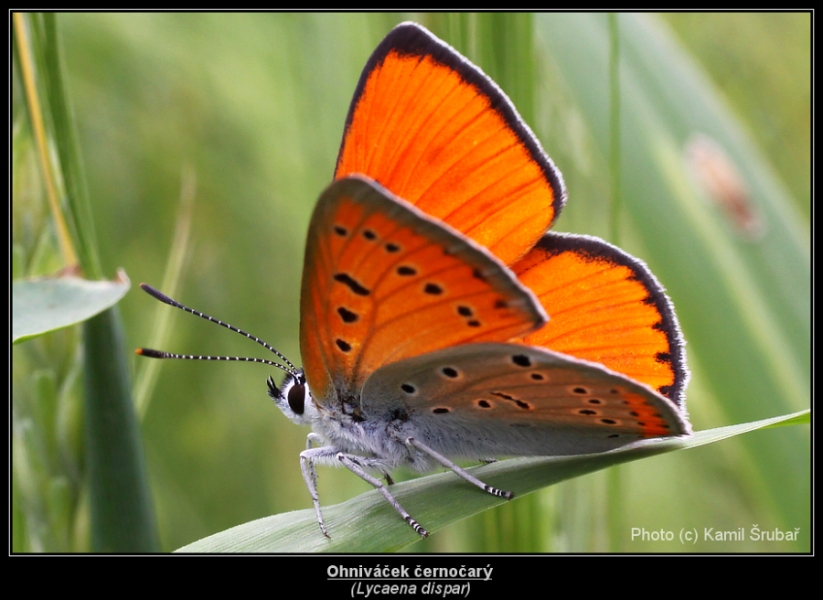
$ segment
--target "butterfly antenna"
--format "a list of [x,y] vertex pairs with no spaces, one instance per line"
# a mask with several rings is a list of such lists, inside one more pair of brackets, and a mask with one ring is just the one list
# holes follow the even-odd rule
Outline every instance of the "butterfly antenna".
[[269,350],[288,365],[287,367],[275,362],[263,359],[247,357],[209,356],[183,355],[145,348],[137,348],[136,353],[143,356],[154,358],[168,358],[198,360],[220,360],[254,362],[266,364],[276,367],[294,376],[298,376],[299,370],[281,353],[264,341],[249,333],[217,319],[188,307],[167,296],[158,290],[147,284],[141,282],[140,287],[150,295],[160,301],[222,326],[230,330],[240,334],[254,341]]

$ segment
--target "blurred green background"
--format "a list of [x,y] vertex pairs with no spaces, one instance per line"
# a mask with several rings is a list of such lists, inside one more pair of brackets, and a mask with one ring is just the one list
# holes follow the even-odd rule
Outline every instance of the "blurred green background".
[[[570,200],[555,229],[610,236],[609,140],[609,15],[235,14],[60,14],[70,97],[74,106],[105,272],[124,267],[133,282],[160,286],[169,258],[183,182],[193,175],[195,186],[190,255],[178,284],[177,300],[259,335],[299,364],[298,308],[303,246],[311,209],[332,174],[351,94],[369,54],[394,24],[409,18],[427,26],[479,63],[508,92],[566,178]],[[695,430],[798,411],[809,405],[810,16],[806,13],[619,15],[621,75],[621,174],[620,245],[648,262],[678,307],[694,375],[686,398]],[[567,482],[456,524],[407,548],[411,551],[617,551],[790,552],[810,549],[809,434],[807,427],[791,427],[647,460]],[[264,366],[179,361],[164,363],[141,424],[163,549],[172,550],[212,533],[270,514],[311,507],[297,460],[308,432],[288,422],[266,395]],[[14,349],[14,550],[64,551],[88,549],[78,396],[76,334],[66,330]],[[18,89],[14,91],[14,276],[53,272],[62,266],[54,253]],[[747,202],[765,225],[760,237],[746,237],[690,183],[684,147],[697,131],[715,138],[748,184]],[[172,317],[164,349],[181,353],[266,356],[250,341],[180,312]],[[694,546],[632,539],[631,528],[676,532],[688,528],[734,531],[756,525],[762,530],[799,531],[797,541],[701,541]],[[172,311],[135,288],[121,303],[130,347],[147,345],[160,311]],[[322,469],[318,475],[321,504],[334,504],[371,488],[345,470]],[[43,395],[61,398],[56,407],[38,401]]]

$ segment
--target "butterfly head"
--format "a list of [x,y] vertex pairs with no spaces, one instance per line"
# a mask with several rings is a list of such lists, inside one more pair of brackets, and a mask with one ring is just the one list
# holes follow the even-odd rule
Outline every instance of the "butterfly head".
[[269,376],[267,380],[268,394],[287,417],[298,425],[307,425],[311,423],[313,418],[317,413],[317,409],[312,399],[311,393],[302,369],[293,374],[288,372],[280,388],[275,383],[273,377]]

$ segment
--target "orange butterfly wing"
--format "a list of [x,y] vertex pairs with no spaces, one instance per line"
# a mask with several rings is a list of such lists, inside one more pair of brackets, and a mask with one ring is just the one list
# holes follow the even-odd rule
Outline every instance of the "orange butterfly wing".
[[366,175],[421,210],[460,231],[488,249],[503,262],[509,265],[529,251],[554,221],[566,198],[561,176],[504,93],[485,74],[450,47],[414,23],[405,23],[395,28],[376,49],[364,69],[350,108],[336,168],[335,179],[358,173]]
[[413,356],[461,344],[504,340],[527,333],[543,324],[547,317],[534,296],[488,251],[428,216],[371,181],[357,176],[337,180],[322,194],[313,214],[308,235],[302,285],[300,339],[305,375],[315,400],[322,406],[336,399],[344,402],[358,397],[364,380],[380,366]]
[[683,341],[673,308],[661,285],[642,262],[600,239],[581,235],[548,233],[532,251],[512,267],[519,279],[537,295],[551,319],[545,326],[517,340],[524,344],[540,346],[600,364],[650,386],[683,407],[683,390],[688,378],[683,349]]

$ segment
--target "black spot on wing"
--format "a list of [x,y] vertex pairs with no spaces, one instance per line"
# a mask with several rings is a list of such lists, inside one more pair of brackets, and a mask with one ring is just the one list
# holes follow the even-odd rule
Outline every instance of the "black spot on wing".
[[340,316],[345,323],[351,323],[357,321],[359,318],[358,314],[349,310],[344,307],[338,307],[337,311]]
[[532,363],[530,358],[525,355],[512,355],[511,359],[514,364],[521,367],[530,367]]
[[338,273],[333,276],[334,280],[341,283],[350,289],[354,294],[362,296],[368,296],[371,292],[361,284],[346,273]]

